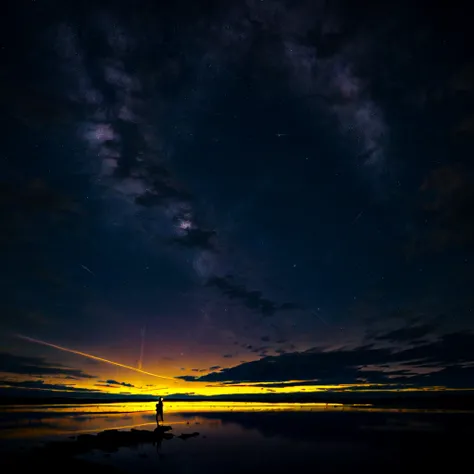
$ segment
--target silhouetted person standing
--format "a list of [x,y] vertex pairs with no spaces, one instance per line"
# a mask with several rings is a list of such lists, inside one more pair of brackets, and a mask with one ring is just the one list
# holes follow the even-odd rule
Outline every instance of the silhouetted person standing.
[[156,418],[157,426],[159,426],[159,421],[161,418],[161,422],[163,422],[163,399],[164,398],[160,397],[158,402],[156,405]]

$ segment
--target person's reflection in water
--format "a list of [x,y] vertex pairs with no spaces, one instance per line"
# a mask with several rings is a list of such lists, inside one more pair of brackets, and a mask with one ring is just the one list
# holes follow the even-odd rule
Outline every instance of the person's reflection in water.
[[157,427],[159,427],[160,426],[159,422],[160,418],[162,423],[163,421],[163,399],[164,398],[160,397],[158,402],[156,405],[156,417]]
[[161,433],[157,433],[157,435],[156,439],[153,443],[154,446],[156,446],[156,452],[158,456],[160,459],[163,458],[163,453],[162,455],[161,450],[163,439],[163,437],[159,434]]

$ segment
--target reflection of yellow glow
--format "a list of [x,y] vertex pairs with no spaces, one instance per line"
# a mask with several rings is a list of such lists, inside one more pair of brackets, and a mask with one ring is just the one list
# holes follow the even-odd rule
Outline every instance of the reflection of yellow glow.
[[311,411],[325,409],[327,406],[333,408],[340,408],[344,405],[340,403],[332,403],[328,405],[325,403],[310,403],[306,404],[292,403],[269,403],[247,402],[170,402],[166,406],[166,411],[173,413],[225,412],[231,411],[236,412],[252,412],[285,411]]
[[[148,426],[155,426],[154,417],[153,403],[131,402],[122,403],[102,404],[29,406],[30,405],[7,406],[3,408],[5,412],[14,413],[17,420],[15,427],[5,426],[0,422],[0,439],[29,438],[64,435],[77,435],[83,433],[92,433],[101,431],[105,429],[114,429],[123,430]],[[286,403],[218,402],[167,402],[165,406],[165,424],[172,426],[195,424],[218,425],[222,422],[218,417],[211,420],[202,415],[211,412],[217,413],[236,412],[260,413],[265,412],[320,412],[324,411],[341,412],[347,411],[352,412],[411,413],[473,413],[468,410],[456,410],[408,409],[376,407],[369,405],[354,405],[315,403],[308,404]],[[31,413],[42,413],[41,420],[42,425],[30,427]],[[121,425],[126,419],[128,424]]]
[[[154,416],[153,403],[128,402],[121,403],[86,405],[60,405],[34,406],[23,405],[2,407],[5,412],[14,413],[17,420],[13,428],[9,420],[4,427],[0,420],[0,439],[34,439],[59,436],[73,436],[85,433],[99,432],[108,429],[127,430],[133,428],[153,429],[156,424],[153,420]],[[178,426],[199,424],[208,427],[214,427],[222,425],[222,418],[217,415],[209,418],[204,415],[210,412],[218,413],[233,412],[311,412],[325,411],[340,412],[347,411],[351,412],[412,413],[473,413],[467,410],[440,410],[384,408],[373,407],[369,405],[313,404],[279,403],[217,402],[167,402],[165,406],[165,424],[179,429]],[[31,426],[31,413],[41,413],[39,418],[41,425]],[[371,429],[381,429],[379,426]],[[397,429],[397,425],[392,429]]]
[[[240,402],[230,402],[214,401],[216,402],[171,401],[167,402],[165,398],[165,414],[218,412],[239,411],[237,412],[272,411],[309,411],[339,408],[350,406],[339,403],[272,403]],[[81,416],[93,414],[95,416],[103,416],[145,414],[155,412],[154,406],[154,402],[125,402],[121,403],[83,404],[53,404],[45,406],[37,405],[19,405],[5,406],[5,409],[9,412],[21,413],[25,412],[30,413],[69,413],[76,416]],[[369,406],[359,404],[358,407]]]
[[[5,406],[4,411],[15,415],[17,421],[14,428],[0,424],[0,438],[31,437],[39,437],[49,435],[56,435],[89,433],[101,431],[105,429],[128,429],[155,425],[153,403],[130,402],[93,405],[57,405],[37,406],[23,405]],[[296,412],[302,413],[327,411],[336,412],[354,412],[409,413],[473,413],[468,410],[441,410],[373,407],[367,404],[354,405],[315,403],[302,404],[292,403],[212,402],[170,402],[165,404],[165,424],[173,426],[193,424],[197,422],[201,424],[220,424],[219,418],[210,420],[199,414],[235,412],[233,413]],[[30,427],[32,413],[41,414],[41,426]],[[121,424],[126,420],[127,425]]]
[[176,381],[176,379],[172,377],[162,376],[145,371],[134,367],[119,363],[113,361],[89,354],[60,346],[26,336],[22,335],[17,335],[19,338],[35,343],[43,345],[67,352],[86,357],[95,360],[103,362],[137,372],[158,378],[171,380]]

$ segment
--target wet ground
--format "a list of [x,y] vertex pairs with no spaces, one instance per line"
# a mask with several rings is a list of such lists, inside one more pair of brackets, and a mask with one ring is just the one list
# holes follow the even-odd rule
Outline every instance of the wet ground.
[[316,472],[396,472],[408,468],[439,469],[443,467],[452,471],[463,462],[472,463],[470,442],[473,432],[474,413],[463,411],[378,410],[367,407],[312,405],[285,405],[206,403],[170,403],[166,405],[165,422],[171,430],[155,432],[153,404],[124,403],[120,404],[4,407],[0,415],[0,445],[3,458],[12,472],[19,467],[18,462],[38,467],[43,464],[51,472],[75,468],[92,473],[95,465],[100,473],[110,469],[124,472],[217,473],[287,472],[292,469],[312,469]]

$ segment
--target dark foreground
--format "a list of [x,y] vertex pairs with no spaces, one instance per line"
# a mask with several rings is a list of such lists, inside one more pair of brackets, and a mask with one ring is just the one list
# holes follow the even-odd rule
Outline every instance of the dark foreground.
[[[148,425],[146,429],[108,429],[93,433],[47,437],[32,445],[16,444],[9,453],[3,452],[2,472],[72,472],[100,473],[117,472],[208,473],[286,473],[309,468],[317,473],[343,473],[347,472],[392,473],[413,469],[456,472],[456,466],[471,464],[472,449],[471,444],[474,414],[469,412],[445,412],[386,410],[342,410],[296,411],[219,411],[211,410],[198,413],[176,413],[170,416],[169,425],[156,430],[150,413],[101,415],[100,424],[114,428],[125,422],[138,425]],[[24,435],[34,436],[36,430],[73,421],[82,426],[95,420],[96,415],[82,412],[77,415],[67,414],[68,420],[59,417],[35,418]],[[13,426],[11,418],[8,426]]]
[[[50,442],[41,447],[35,447],[28,451],[26,456],[22,453],[7,455],[5,459],[8,472],[16,472],[23,467],[26,471],[32,467],[36,470],[40,469],[44,472],[61,472],[75,470],[79,468],[87,469],[88,472],[104,472],[105,467],[107,472],[120,472],[116,468],[77,459],[77,456],[85,455],[94,451],[100,451],[108,454],[116,452],[121,448],[132,448],[146,444],[151,444],[159,449],[164,440],[171,440],[175,435],[169,432],[173,429],[169,426],[161,426],[152,431],[146,430],[133,430],[128,431],[106,430],[95,435],[89,434],[83,434],[73,437],[72,441],[67,440]],[[181,433],[177,437],[183,440],[199,436],[199,432]]]

